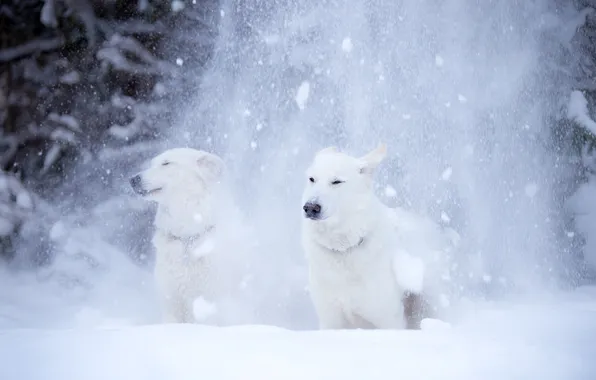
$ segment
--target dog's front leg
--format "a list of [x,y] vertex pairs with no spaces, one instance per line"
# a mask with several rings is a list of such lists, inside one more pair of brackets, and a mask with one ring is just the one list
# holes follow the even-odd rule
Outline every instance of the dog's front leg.
[[330,304],[321,301],[315,302],[315,308],[319,323],[319,330],[339,329],[343,329],[350,328],[346,320],[342,309],[338,305]]
[[402,300],[404,308],[404,315],[406,322],[406,329],[420,329],[421,320],[430,316],[430,310],[429,306],[424,298],[422,294],[410,292],[405,292]]
[[165,323],[188,323],[189,321],[188,313],[189,313],[188,309],[183,302],[176,297],[168,296],[164,296],[161,303],[162,315],[162,321]]

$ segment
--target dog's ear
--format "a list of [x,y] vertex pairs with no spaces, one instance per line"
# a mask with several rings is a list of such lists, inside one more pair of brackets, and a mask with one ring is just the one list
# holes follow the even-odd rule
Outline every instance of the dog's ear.
[[317,152],[317,155],[321,154],[332,153],[337,153],[338,151],[337,147],[333,146],[329,146],[331,147],[324,148]]
[[377,167],[384,159],[387,153],[387,149],[386,144],[382,143],[373,150],[360,158],[361,163],[360,173],[365,174],[372,175]]
[[222,175],[225,167],[224,163],[221,158],[213,154],[205,152],[204,154],[200,156],[197,160],[197,164],[202,170],[206,170],[208,172],[215,178],[220,178]]

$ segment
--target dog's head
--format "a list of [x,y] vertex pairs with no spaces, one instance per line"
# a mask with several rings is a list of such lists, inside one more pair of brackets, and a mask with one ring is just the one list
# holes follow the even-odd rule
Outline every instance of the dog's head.
[[210,192],[214,184],[218,182],[223,174],[224,166],[223,161],[215,155],[202,151],[189,148],[176,148],[165,151],[151,160],[149,167],[131,178],[130,183],[134,191],[145,198],[161,204],[171,202],[184,202],[190,197],[199,198]]
[[373,186],[373,179],[376,167],[381,163],[386,154],[386,146],[382,144],[359,159],[338,151],[334,146],[324,149],[317,153],[312,164],[306,174],[306,185],[303,195],[303,216],[309,222],[336,225],[355,222],[354,218],[357,218],[364,213],[374,197]]

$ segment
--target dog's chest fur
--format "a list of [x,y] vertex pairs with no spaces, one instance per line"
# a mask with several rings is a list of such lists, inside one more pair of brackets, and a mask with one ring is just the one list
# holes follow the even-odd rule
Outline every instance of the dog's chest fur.
[[312,276],[318,281],[329,283],[329,285],[336,284],[342,289],[367,287],[367,284],[390,281],[387,285],[393,284],[392,260],[393,256],[387,247],[375,236],[368,236],[357,246],[342,252],[335,251],[321,246],[313,242],[307,244],[311,246],[307,251],[307,258],[309,262]]
[[209,290],[207,286],[214,275],[214,258],[212,252],[202,252],[200,247],[213,238],[213,232],[210,231],[192,238],[176,238],[166,232],[158,230],[153,239],[153,243],[156,249],[155,276],[159,288],[177,292],[179,296],[193,296],[202,295]]
[[344,252],[337,252],[324,247],[311,240],[304,241],[309,267],[311,293],[315,301],[340,308],[348,321],[353,316],[358,316],[363,318],[383,312],[397,315],[402,308],[401,301],[403,290],[398,288],[393,269],[393,253],[390,239],[386,239],[385,231],[378,231],[365,237],[359,245]]

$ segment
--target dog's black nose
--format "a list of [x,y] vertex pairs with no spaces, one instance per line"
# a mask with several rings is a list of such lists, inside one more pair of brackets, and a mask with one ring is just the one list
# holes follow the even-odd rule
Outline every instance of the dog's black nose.
[[130,184],[134,191],[138,193],[142,193],[143,189],[142,188],[142,179],[140,175],[134,175],[130,180]]
[[305,211],[305,216],[310,219],[318,219],[320,216],[321,212],[321,208],[320,204],[313,202],[307,202],[303,207],[304,213]]

